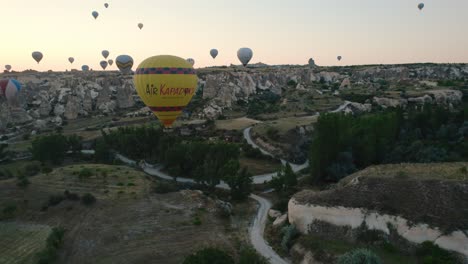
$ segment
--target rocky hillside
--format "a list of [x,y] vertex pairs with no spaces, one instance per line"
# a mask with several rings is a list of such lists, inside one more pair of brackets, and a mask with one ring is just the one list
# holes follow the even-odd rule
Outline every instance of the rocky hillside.
[[[354,102],[339,110],[349,112],[370,111],[375,104],[384,107],[404,106],[410,103],[432,103],[455,104],[461,100],[462,95],[459,91],[447,89],[449,87],[456,88],[468,78],[468,66],[459,64],[443,65],[415,65],[362,66],[342,67],[269,66],[250,68],[227,67],[198,69],[200,95],[204,98],[203,104],[193,110],[192,117],[215,119],[227,109],[239,107],[243,110],[256,95],[267,92],[281,97],[281,109],[288,111],[302,110],[306,112],[317,111],[323,108],[309,108],[308,104],[313,105],[318,100],[339,103],[357,94],[364,94],[371,99],[364,102]],[[139,100],[134,88],[131,76],[124,76],[115,72],[70,72],[62,73],[46,72],[42,73],[27,72],[2,74],[2,78],[12,77],[17,79],[24,85],[20,95],[21,106],[9,112],[4,99],[0,99],[1,117],[0,127],[5,128],[8,123],[22,123],[35,121],[39,127],[52,124],[61,125],[64,120],[72,120],[83,117],[106,115],[146,115],[150,113]],[[408,91],[403,98],[390,91]],[[440,88],[440,81],[447,82]]]

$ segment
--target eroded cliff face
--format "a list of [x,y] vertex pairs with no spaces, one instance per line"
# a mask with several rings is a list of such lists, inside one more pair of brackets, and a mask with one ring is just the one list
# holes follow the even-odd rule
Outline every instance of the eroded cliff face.
[[289,223],[294,224],[301,233],[306,234],[313,232],[320,228],[320,223],[324,222],[337,227],[348,227],[355,229],[365,227],[370,230],[377,230],[391,236],[391,229],[403,238],[410,242],[418,244],[422,243],[426,241],[430,241],[442,248],[464,254],[468,259],[468,237],[466,234],[467,230],[464,231],[460,230],[454,231],[447,234],[436,227],[432,227],[427,224],[413,224],[405,218],[398,216],[371,212],[362,208],[332,207],[327,207],[310,204],[302,204],[294,199],[289,200],[288,211]]

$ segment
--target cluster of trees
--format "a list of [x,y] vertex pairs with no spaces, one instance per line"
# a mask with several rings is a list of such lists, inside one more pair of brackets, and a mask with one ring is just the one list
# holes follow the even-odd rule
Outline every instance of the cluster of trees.
[[400,109],[392,110],[360,116],[353,116],[336,113],[325,114],[321,116],[315,127],[315,132],[311,147],[310,157],[312,178],[316,181],[337,181],[358,169],[366,167],[372,164],[410,162],[418,162],[422,163],[466,160],[468,156],[468,111],[462,110],[454,113],[441,107],[426,104],[422,110],[411,109],[405,112]]
[[228,253],[220,249],[216,248],[206,248],[199,251],[189,256],[184,260],[183,264],[235,264],[233,263],[242,264],[266,264],[270,262],[262,256],[257,253],[253,248],[245,247],[240,250],[239,256],[237,261]]
[[133,159],[143,159],[164,164],[170,175],[187,177],[195,179],[199,183],[204,185],[212,189],[222,181],[225,181],[231,188],[232,197],[237,200],[241,200],[245,198],[250,194],[251,190],[252,177],[246,169],[241,169],[239,163],[240,149],[239,145],[235,144],[220,142],[190,141],[181,139],[168,133],[164,133],[160,128],[156,127],[133,127],[121,128],[108,134],[104,133],[103,141],[96,142],[96,157],[104,159],[110,155],[107,154],[111,148],[116,151],[128,156]]
[[81,151],[81,138],[75,135],[67,136],[60,134],[52,134],[33,139],[31,151],[34,159],[44,163],[61,164],[63,161],[67,152],[72,151],[73,153],[77,153]]
[[278,112],[280,109],[279,102],[281,98],[280,96],[270,91],[265,91],[250,98],[248,106],[247,113],[250,116],[255,116],[261,114]]

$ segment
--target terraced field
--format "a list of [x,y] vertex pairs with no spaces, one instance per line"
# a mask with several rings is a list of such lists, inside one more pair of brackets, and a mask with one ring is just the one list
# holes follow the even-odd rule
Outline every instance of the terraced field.
[[11,223],[0,222],[0,263],[5,264],[24,264],[35,263],[35,259],[34,256],[45,247],[47,238],[51,232],[51,228],[45,225],[37,225],[23,224],[11,222]]

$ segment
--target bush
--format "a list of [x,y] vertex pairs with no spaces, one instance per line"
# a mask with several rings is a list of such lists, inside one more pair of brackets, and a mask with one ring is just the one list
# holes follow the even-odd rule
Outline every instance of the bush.
[[457,263],[456,257],[450,252],[441,248],[433,243],[428,241],[426,241],[419,246],[416,252],[417,256],[421,258],[423,264],[442,264]]
[[59,194],[60,195],[54,195],[50,196],[48,202],[48,206],[55,206],[59,204],[64,200],[65,200],[65,197],[64,196]]
[[34,159],[38,160],[44,163],[47,162],[51,162],[54,164],[60,164],[63,162],[68,146],[66,137],[60,134],[53,134],[55,135],[50,135],[37,138],[34,139],[32,143],[32,147],[31,151]]
[[43,168],[42,166],[41,172],[44,174],[48,174],[52,172],[53,170],[52,168],[48,166],[44,166]]
[[29,186],[30,182],[26,176],[19,176],[17,180],[17,186],[21,188],[27,188],[25,187]]
[[198,215],[196,216],[195,217],[193,221],[193,224],[197,226],[201,225],[202,223],[202,222]]
[[345,254],[338,259],[337,263],[340,264],[381,264],[382,262],[378,256],[371,251],[366,249],[358,249],[353,251],[352,251]]
[[241,248],[238,264],[268,264],[269,262],[268,260],[261,255],[254,249],[251,247],[246,247],[242,249]]
[[174,183],[173,182],[159,181],[161,182],[157,182],[153,189],[154,192],[160,194],[164,194],[174,192],[180,191],[179,190],[178,186]]
[[288,225],[290,226],[283,227],[282,231],[283,237],[281,243],[282,248],[286,251],[289,251],[290,246],[291,247],[293,239],[295,239],[298,235],[299,234],[295,226],[296,225]]
[[33,164],[29,164],[25,166],[24,170],[27,176],[33,176],[39,173],[40,172],[40,168],[38,164],[34,163]]
[[70,191],[66,190],[65,192],[64,190],[64,195],[67,200],[76,201],[80,200],[80,196],[79,195],[75,193],[71,193]]
[[275,140],[275,141],[279,139],[280,138],[279,131],[278,129],[271,127],[269,127],[267,131],[267,135],[271,140]]
[[2,210],[3,217],[4,217],[8,218],[13,217],[14,213],[16,212],[17,208],[16,204],[7,204]]
[[96,201],[96,197],[89,193],[87,193],[85,194],[81,197],[81,201],[84,205],[88,206],[93,205]]
[[230,255],[223,251],[219,249],[213,248],[207,248],[202,250],[201,250],[189,256],[184,260],[183,264],[234,264],[234,260]]
[[80,178],[88,178],[92,176],[93,176],[93,171],[90,169],[88,168],[84,168],[80,170],[79,175]]
[[63,238],[65,231],[63,228],[53,228],[51,233],[47,239],[46,244],[46,248],[40,252],[36,255],[39,264],[48,264],[53,263],[56,259],[57,255],[57,251],[60,247],[63,241]]

